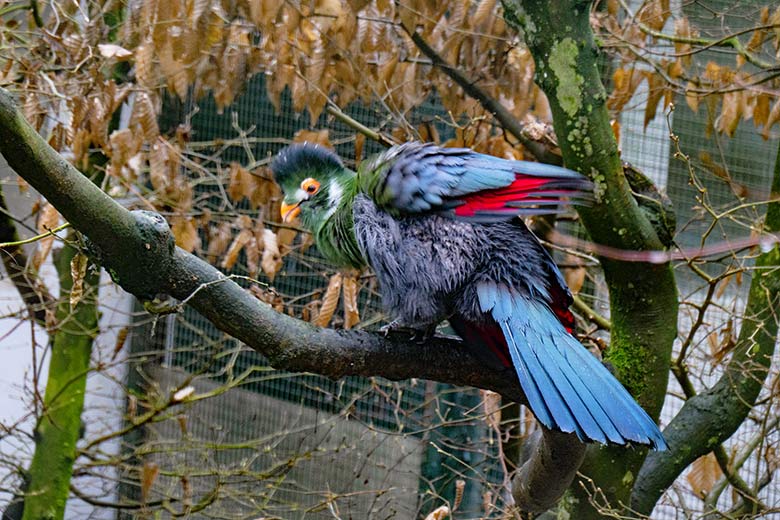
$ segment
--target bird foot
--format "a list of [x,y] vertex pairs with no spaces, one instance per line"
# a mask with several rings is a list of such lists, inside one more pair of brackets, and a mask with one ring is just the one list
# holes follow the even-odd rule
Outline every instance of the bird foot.
[[391,334],[402,334],[408,336],[410,340],[416,341],[418,343],[424,343],[436,334],[436,324],[427,324],[423,325],[409,324],[399,319],[396,319],[378,329],[386,338]]

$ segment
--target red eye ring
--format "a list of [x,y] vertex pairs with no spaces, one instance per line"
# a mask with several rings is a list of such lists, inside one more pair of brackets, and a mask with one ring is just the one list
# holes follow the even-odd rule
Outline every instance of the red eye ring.
[[300,184],[301,189],[310,195],[316,194],[320,187],[320,182],[313,178],[308,178],[304,180]]

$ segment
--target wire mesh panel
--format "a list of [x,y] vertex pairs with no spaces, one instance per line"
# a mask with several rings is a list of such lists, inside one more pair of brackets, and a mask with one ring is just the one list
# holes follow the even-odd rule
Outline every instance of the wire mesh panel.
[[[722,375],[737,334],[743,322],[748,290],[752,276],[762,275],[751,271],[756,253],[739,245],[740,241],[757,234],[766,209],[765,202],[773,197],[770,191],[778,144],[776,139],[764,140],[751,121],[742,121],[731,137],[716,130],[724,101],[715,96],[706,97],[676,98],[673,112],[659,107],[655,120],[646,125],[642,115],[649,94],[644,83],[632,101],[636,105],[622,114],[622,147],[624,157],[638,165],[665,189],[674,204],[677,220],[676,244],[693,261],[676,263],[675,272],[680,293],[679,338],[674,347],[673,359],[677,358],[684,347],[686,369],[698,392],[710,389]],[[780,490],[772,478],[776,465],[773,446],[780,440],[771,391],[778,374],[773,368],[756,406],[735,434],[724,444],[735,473],[745,478],[761,500],[771,509],[780,506]],[[666,519],[700,518],[717,508],[725,512],[741,500],[738,494],[722,492],[729,484],[710,453],[688,468],[661,500],[653,513],[653,518]],[[673,11],[678,17],[684,16],[701,37],[718,38],[751,27],[764,2],[746,1],[711,1],[679,4]],[[711,50],[691,55],[693,71],[700,73],[710,66],[734,66],[734,53]],[[661,418],[662,425],[668,424],[684,404],[684,392],[676,378],[671,376],[669,391]],[[734,273],[718,285],[718,290],[708,294],[708,276],[716,277],[730,271]],[[722,248],[721,252],[696,259],[700,248],[711,249]],[[742,70],[755,71],[749,63]],[[777,368],[777,352],[771,365]],[[768,512],[766,518],[778,517]]]
[[[135,340],[134,349],[148,352],[138,370],[139,395],[145,392],[148,407],[192,386],[196,401],[185,401],[175,412],[153,417],[142,439],[129,439],[128,452],[136,464],[127,473],[128,493],[170,505],[171,514],[186,510],[198,518],[417,518],[441,504],[449,504],[459,519],[499,517],[506,507],[506,461],[518,459],[501,451],[514,443],[499,443],[485,393],[423,381],[391,382],[376,378],[351,377],[336,381],[312,374],[293,374],[271,369],[263,357],[222,334],[196,312],[188,309],[158,324],[151,344]],[[260,75],[247,84],[245,93],[221,115],[211,99],[185,104],[171,101],[163,119],[171,131],[181,138],[188,160],[182,163],[193,185],[201,253],[278,311],[317,322],[329,300],[332,308],[322,325],[376,329],[383,321],[375,279],[368,273],[340,272],[319,255],[306,235],[281,224],[271,205],[258,211],[247,198],[238,202],[231,192],[237,164],[261,178],[271,157],[297,136],[328,141],[351,167],[355,161],[381,149],[377,143],[356,140],[354,129],[327,113],[314,122],[293,110],[291,98],[283,93],[278,111],[265,94],[265,79]],[[767,199],[777,143],[764,141],[744,123],[730,139],[712,131],[714,112],[702,104],[696,112],[681,102],[667,118],[660,107],[655,119],[646,124],[643,105],[650,94],[644,84],[622,116],[622,155],[668,191],[679,220],[676,242],[684,251],[748,235],[765,210],[763,204],[739,204]],[[739,328],[749,276],[725,283],[688,342],[690,374],[701,388],[710,387],[724,371],[715,351]],[[212,231],[237,220],[237,216],[272,229],[280,243],[281,265],[270,277],[255,276],[248,251],[243,248],[228,265],[230,249],[211,254],[216,240],[234,241],[244,231],[240,225],[227,226],[227,238]],[[683,262],[675,265],[682,301],[676,356],[696,321],[705,293],[702,277]],[[759,437],[770,443],[780,440],[769,402],[759,407],[727,445],[736,458]],[[654,519],[683,518],[691,511],[704,512],[707,506],[690,478],[680,479],[656,510]],[[427,127],[445,141],[457,127],[434,99],[413,113],[402,115],[412,128]],[[741,470],[750,485],[759,486],[772,463],[767,446],[750,452]],[[367,126],[380,128],[389,121],[387,106],[353,104],[346,113]],[[751,258],[728,253],[700,269],[711,274],[732,266],[751,267]],[[662,420],[666,424],[682,405],[681,390],[673,380]],[[780,504],[777,486],[764,485],[758,495],[768,504]],[[503,409],[505,422],[521,423],[524,434],[530,431],[515,406]],[[735,499],[723,493],[715,505],[727,508]],[[354,287],[354,308],[346,296],[345,279]],[[702,204],[727,217],[713,219]],[[147,487],[145,473],[156,475]],[[151,338],[149,330],[135,338]]]
[[[139,393],[151,393],[163,400],[191,385],[196,396],[210,397],[182,405],[178,413],[157,417],[130,449],[138,467],[160,471],[146,490],[143,476],[128,471],[126,495],[170,504],[173,512],[187,503],[192,516],[200,518],[377,518],[412,519],[443,504],[457,505],[458,518],[481,518],[498,514],[504,506],[502,495],[506,479],[497,429],[486,418],[483,392],[423,381],[388,382],[379,378],[348,377],[337,380],[310,374],[295,374],[271,369],[262,356],[223,334],[195,311],[187,309],[155,325],[156,346],[147,344],[151,329],[135,335],[134,349],[157,353],[146,356],[137,371]],[[173,133],[186,131],[192,163],[188,169],[199,211],[209,215],[211,229],[242,215],[262,221],[277,231],[282,230],[275,215],[258,214],[245,200],[238,203],[225,193],[231,161],[261,172],[271,156],[300,131],[310,131],[308,114],[295,114],[285,93],[278,113],[265,95],[264,77],[255,77],[230,109],[219,115],[211,99],[184,106],[172,100],[163,120]],[[243,250],[227,271],[240,277],[237,281],[282,312],[306,319],[322,314],[330,282],[342,274],[320,256],[304,234],[296,233],[284,251],[281,267],[271,279],[248,280],[247,253]],[[374,329],[384,322],[372,274],[342,273],[355,279],[359,321],[349,326]],[[327,130],[327,138],[349,164],[355,159],[355,130],[324,114],[317,123],[317,131]],[[454,132],[443,110],[433,101],[405,118],[412,125],[429,125],[445,139]],[[382,126],[383,108],[356,104],[347,111],[351,117],[369,126]],[[346,327],[346,298],[341,298],[328,323],[335,327]],[[201,249],[208,254],[212,232],[200,228]],[[362,143],[361,156],[382,150],[378,144]],[[218,266],[221,258],[209,258]]]

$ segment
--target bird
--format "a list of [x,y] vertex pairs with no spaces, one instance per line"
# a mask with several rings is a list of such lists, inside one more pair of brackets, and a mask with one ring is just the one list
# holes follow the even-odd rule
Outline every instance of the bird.
[[394,146],[361,162],[355,170],[350,170],[332,149],[318,144],[296,143],[285,147],[273,158],[270,168],[282,191],[281,215],[285,222],[297,221],[310,233],[323,257],[341,268],[371,268],[378,282],[383,306],[393,319],[390,326],[426,332],[445,320],[470,348],[514,370],[531,411],[545,428],[575,434],[581,441],[615,445],[646,445],[659,451],[668,447],[657,425],[606,367],[575,338],[571,293],[551,256],[525,224],[524,215],[561,211],[563,202],[586,203],[592,199],[593,184],[577,172],[562,167],[527,161],[502,159],[463,148],[450,148],[431,143],[410,142]]

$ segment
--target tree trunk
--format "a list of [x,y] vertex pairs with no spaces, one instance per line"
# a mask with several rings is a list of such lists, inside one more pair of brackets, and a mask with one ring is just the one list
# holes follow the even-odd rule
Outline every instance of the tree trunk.
[[[503,0],[506,21],[523,34],[536,62],[536,80],[547,95],[552,110],[554,126],[566,166],[588,175],[596,186],[596,202],[592,207],[579,210],[582,220],[594,243],[626,250],[658,250],[666,248],[652,225],[634,199],[625,177],[606,106],[607,95],[602,84],[597,63],[598,52],[589,23],[590,2],[577,1]],[[620,380],[651,415],[657,417],[665,397],[672,343],[677,333],[677,290],[670,264],[628,263],[602,258],[601,262],[609,291],[612,328],[607,358],[615,368]],[[571,487],[573,497],[566,502],[572,518],[583,519],[602,517],[592,502],[621,510],[627,506],[636,475],[646,455],[646,450],[599,446],[590,446],[580,471],[584,476]]]
[[60,299],[56,313],[58,328],[51,341],[51,355],[42,413],[35,430],[35,450],[28,474],[28,486],[24,501],[24,520],[59,520],[63,518],[76,454],[76,445],[82,429],[81,416],[93,342],[98,330],[97,293],[98,274],[87,275],[84,281],[84,296],[72,312],[70,308],[69,297],[72,286],[70,263],[76,252],[72,247],[66,246],[55,255],[55,262],[60,282]]

